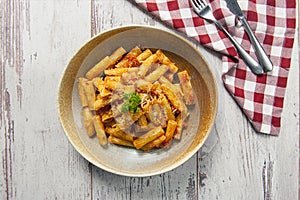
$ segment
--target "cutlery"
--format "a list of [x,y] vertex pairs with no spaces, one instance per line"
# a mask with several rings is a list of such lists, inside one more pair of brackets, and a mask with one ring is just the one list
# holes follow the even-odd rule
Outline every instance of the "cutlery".
[[263,68],[265,72],[272,71],[273,67],[273,65],[270,59],[267,55],[263,48],[254,34],[249,25],[239,5],[236,0],[225,0],[227,4],[227,6],[231,11],[234,15],[235,14],[243,25],[246,32],[254,48],[258,60]]
[[243,48],[230,34],[215,18],[213,14],[211,9],[205,0],[190,0],[190,2],[196,14],[200,17],[206,20],[214,23],[219,29],[223,31],[226,36],[228,37],[235,47],[238,53],[243,60],[246,64],[251,70],[254,73],[258,75],[264,73],[263,69],[262,68],[259,63],[254,60]]

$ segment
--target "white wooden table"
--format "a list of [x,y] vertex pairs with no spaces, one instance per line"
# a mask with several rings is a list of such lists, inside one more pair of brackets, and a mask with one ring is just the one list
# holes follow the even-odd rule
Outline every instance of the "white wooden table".
[[126,0],[0,0],[0,53],[1,57],[0,80],[1,84],[0,103],[1,108],[0,123],[0,199],[120,199],[228,199],[245,200],[268,199],[291,200],[298,198],[299,182],[299,75],[298,36],[296,39],[286,95],[280,136],[272,137],[255,133],[248,121],[244,117],[237,105],[224,88],[221,81],[221,62],[217,55],[201,47],[198,47],[213,68],[219,87],[220,102],[218,115],[211,136],[203,148],[186,163],[172,171],[161,175],[144,178],[132,178],[115,175],[102,170],[89,163],[72,147],[64,133],[57,115],[57,102],[58,83],[66,64],[79,47],[97,33],[120,25],[137,24],[150,25],[163,28],[167,28]]

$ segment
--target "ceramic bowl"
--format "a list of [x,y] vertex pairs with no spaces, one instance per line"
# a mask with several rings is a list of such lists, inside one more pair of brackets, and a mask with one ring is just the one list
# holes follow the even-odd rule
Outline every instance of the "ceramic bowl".
[[[65,70],[59,85],[58,100],[58,112],[63,129],[70,142],[74,147],[83,157],[96,166],[109,172],[121,175],[135,177],[142,177],[160,174],[171,170],[181,165],[194,155],[201,147],[204,143],[212,128],[217,111],[217,86],[212,71],[199,51],[192,46],[187,40],[175,33],[160,29],[148,26],[134,26],[119,27],[104,32],[94,37],[81,47],[76,54],[72,57]],[[148,152],[119,146],[111,144],[104,148],[99,143],[97,138],[89,138],[87,135],[83,125],[81,113],[81,106],[77,86],[77,78],[82,76],[101,59],[108,55],[121,46],[128,51],[136,46],[143,48],[160,49],[178,66],[179,71],[186,70],[189,72],[196,99],[195,105],[191,111],[187,123],[187,127],[182,134],[181,140],[173,143],[169,148],[164,148],[155,150]]]

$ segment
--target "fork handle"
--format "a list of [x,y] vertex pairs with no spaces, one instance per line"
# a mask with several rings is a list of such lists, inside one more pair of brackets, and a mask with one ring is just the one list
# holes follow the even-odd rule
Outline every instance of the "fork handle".
[[247,66],[251,69],[252,72],[258,75],[261,74],[265,73],[264,72],[262,68],[259,63],[254,60],[244,49],[231,35],[223,26],[216,21],[214,21],[215,25],[224,32],[227,37],[228,37],[235,47],[237,51],[237,52],[243,60]]
[[254,34],[249,25],[245,17],[241,18],[239,18],[242,23],[247,34],[248,35],[251,42],[255,51],[257,57],[264,70],[264,71],[269,72],[267,71],[272,71],[273,67],[273,65],[270,59],[267,55],[263,48]]

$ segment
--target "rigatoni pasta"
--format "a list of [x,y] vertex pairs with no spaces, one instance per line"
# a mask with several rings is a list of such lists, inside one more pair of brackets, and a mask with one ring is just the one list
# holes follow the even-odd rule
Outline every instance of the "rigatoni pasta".
[[93,123],[95,128],[96,134],[100,144],[102,145],[106,145],[107,143],[107,138],[105,132],[104,127],[99,115],[95,115],[93,118]]
[[84,122],[84,125],[87,132],[87,135],[90,137],[94,136],[95,132],[95,130],[93,122],[93,115],[89,108],[88,107],[84,107],[82,110],[82,114]]
[[173,139],[180,140],[189,112],[187,106],[195,104],[194,96],[189,74],[186,70],[179,72],[179,68],[160,50],[153,52],[149,49],[143,50],[136,46],[128,52],[122,46],[116,50],[111,55],[104,58],[87,72],[84,77],[78,77],[78,87],[79,95],[82,107],[82,114],[85,128],[89,137],[96,135],[101,145],[106,145],[109,143],[148,151],[154,148],[169,147]]

